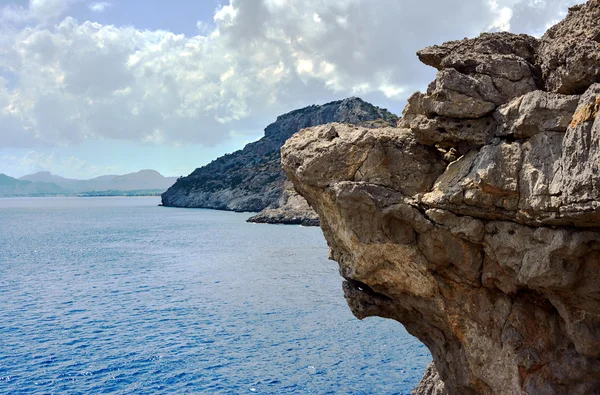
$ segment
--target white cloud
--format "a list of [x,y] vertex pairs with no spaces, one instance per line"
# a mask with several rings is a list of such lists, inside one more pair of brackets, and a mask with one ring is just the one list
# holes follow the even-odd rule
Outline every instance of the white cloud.
[[513,13],[512,8],[506,6],[502,7],[499,5],[497,0],[490,0],[490,6],[492,10],[496,13],[496,17],[489,26],[490,30],[506,31],[510,31],[510,23],[512,19]]
[[42,24],[55,20],[65,13],[69,6],[69,4],[79,0],[29,0],[28,6],[26,7],[16,4],[8,4],[0,9],[0,22],[8,22],[19,23],[35,21]]
[[[0,24],[0,70],[14,75],[14,87],[10,89],[0,81],[0,145],[7,147],[51,146],[73,144],[92,139],[120,139],[146,144],[175,144],[198,143],[209,146],[228,140],[231,131],[263,127],[278,114],[303,105],[358,94],[401,111],[404,99],[414,91],[423,88],[432,79],[433,70],[419,63],[414,53],[425,46],[476,34],[485,29],[510,29],[517,32],[535,32],[534,27],[546,24],[577,0],[422,0],[418,2],[350,0],[308,0],[301,2],[289,0],[234,0],[214,12],[214,24],[198,23],[200,35],[189,37],[165,31],[151,31],[81,22],[63,16],[71,0],[32,0],[28,9],[8,5],[0,10],[4,23]],[[97,2],[89,5],[100,11],[110,3]]]
[[36,17],[43,20],[48,19],[53,19],[58,17],[66,11],[68,4],[68,0],[30,0],[29,8],[31,13]]
[[112,7],[112,4],[108,2],[95,2],[88,5],[89,9],[95,12],[103,12],[109,8]]

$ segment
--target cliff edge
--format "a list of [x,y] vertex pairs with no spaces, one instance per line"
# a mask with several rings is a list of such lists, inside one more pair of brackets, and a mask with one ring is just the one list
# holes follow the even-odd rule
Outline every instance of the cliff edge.
[[417,53],[422,62],[440,70],[426,92],[413,94],[397,127],[371,129],[336,123],[306,129],[291,137],[282,148],[283,168],[297,190],[317,212],[330,249],[330,258],[339,262],[345,296],[355,317],[381,316],[399,321],[431,350],[434,360],[416,394],[600,394],[600,115],[600,0],[571,8],[566,18],[539,39],[524,35],[495,33],[427,48]]

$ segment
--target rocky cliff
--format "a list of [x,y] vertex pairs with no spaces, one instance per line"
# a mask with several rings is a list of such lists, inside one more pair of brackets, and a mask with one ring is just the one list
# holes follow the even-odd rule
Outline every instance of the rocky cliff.
[[242,150],[221,157],[207,165],[197,169],[188,176],[180,179],[162,195],[162,204],[166,206],[181,207],[209,208],[236,211],[260,211],[266,208],[274,208],[279,207],[284,189],[285,175],[281,169],[280,148],[289,137],[303,128],[334,122],[342,122],[375,127],[397,122],[397,117],[386,110],[374,106],[358,98],[350,98],[319,106],[314,105],[282,115],[265,129],[265,136],[256,142],[249,144]]
[[290,181],[286,180],[284,186],[282,194],[276,207],[263,209],[260,213],[249,218],[247,222],[273,224],[302,225],[305,226],[319,226],[320,222],[317,213],[313,210],[305,199],[295,191],[293,185]]
[[330,257],[339,263],[346,300],[356,317],[381,316],[399,321],[431,350],[434,360],[416,394],[600,394],[600,115],[600,0],[571,8],[566,18],[540,39],[500,32],[426,48],[417,54],[424,63],[439,69],[427,92],[412,95],[397,128],[371,129],[341,124],[331,124],[307,129],[293,136],[282,149],[282,163],[289,178],[320,216],[322,229],[330,246]]

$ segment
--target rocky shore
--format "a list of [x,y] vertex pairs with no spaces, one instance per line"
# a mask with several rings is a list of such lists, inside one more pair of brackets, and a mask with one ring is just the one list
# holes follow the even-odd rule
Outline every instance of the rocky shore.
[[320,222],[317,214],[310,206],[306,200],[295,191],[293,184],[289,181],[285,181],[282,195],[276,208],[266,208],[259,213],[249,218],[246,222],[257,223],[294,225],[313,226],[319,226]]
[[291,137],[282,149],[284,172],[319,215],[332,259],[339,263],[345,296],[355,317],[380,316],[397,320],[431,349],[434,361],[414,394],[600,394],[600,115],[600,0],[593,0],[570,9],[566,19],[550,29],[541,39],[507,33],[494,33],[426,48],[417,54],[422,62],[439,70],[426,92],[413,94],[397,127],[374,129],[337,123],[309,128]]

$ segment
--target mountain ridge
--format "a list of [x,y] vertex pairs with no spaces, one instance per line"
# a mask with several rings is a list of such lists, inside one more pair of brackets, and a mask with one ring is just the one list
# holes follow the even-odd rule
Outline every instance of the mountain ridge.
[[162,193],[176,181],[176,177],[165,177],[155,170],[147,169],[122,175],[105,175],[86,180],[70,179],[44,171],[34,173],[23,176],[18,179],[1,173],[0,183],[0,196],[57,196],[62,195],[71,196],[76,195],[90,196],[109,195],[113,196],[124,195],[136,195],[149,194],[156,195]]

